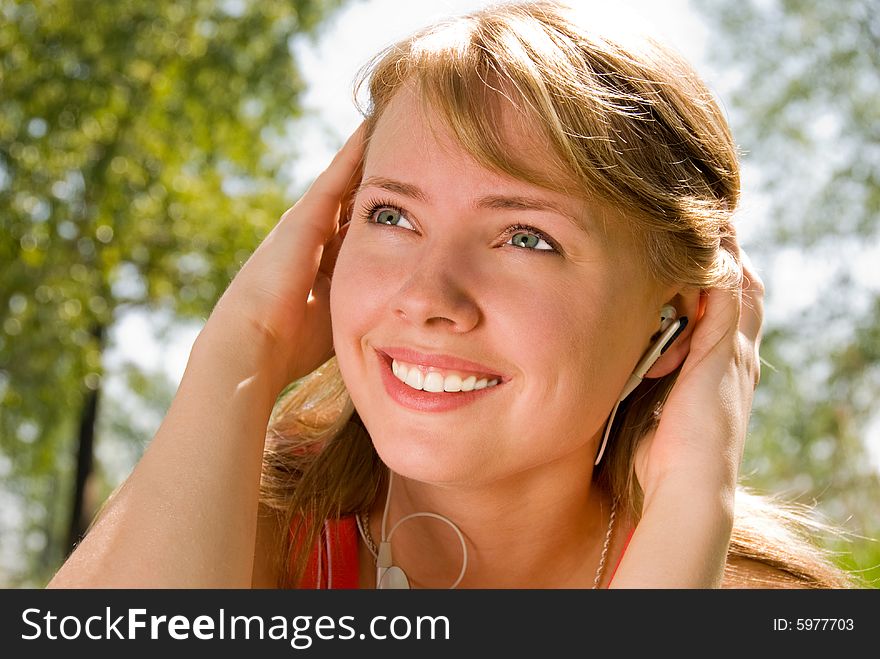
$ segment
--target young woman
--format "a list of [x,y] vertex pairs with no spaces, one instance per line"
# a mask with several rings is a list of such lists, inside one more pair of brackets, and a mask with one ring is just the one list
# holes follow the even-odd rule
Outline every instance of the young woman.
[[227,289],[196,342],[175,401],[147,452],[52,582],[51,586],[540,588],[845,585],[847,581],[767,505],[735,487],[758,370],[763,287],[738,248],[732,222],[740,188],[736,150],[723,117],[707,90],[683,61],[651,41],[629,44],[590,33],[552,2],[498,6],[426,29],[381,54],[369,72],[370,104],[363,124],[299,202],[285,214]]

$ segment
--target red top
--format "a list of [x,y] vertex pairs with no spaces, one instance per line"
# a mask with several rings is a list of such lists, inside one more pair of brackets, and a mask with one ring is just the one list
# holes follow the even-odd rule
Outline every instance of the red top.
[[[306,589],[359,589],[358,531],[355,516],[350,516],[337,520],[329,520],[325,522],[324,531],[311,554],[299,588]],[[611,580],[614,577],[634,532],[634,527],[628,535],[623,551],[611,574]]]

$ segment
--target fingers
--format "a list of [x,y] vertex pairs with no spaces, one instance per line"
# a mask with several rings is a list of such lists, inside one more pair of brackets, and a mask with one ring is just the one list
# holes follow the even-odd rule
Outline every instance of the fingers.
[[743,272],[741,316],[739,326],[740,332],[750,343],[753,348],[752,374],[753,378],[753,387],[757,388],[761,375],[761,367],[759,353],[764,310],[764,301],[765,287],[752,262],[748,255],[740,248],[739,254]]
[[[701,300],[702,313],[695,327],[690,346],[692,355],[697,358],[723,345],[727,346],[750,363],[754,362],[755,380],[759,377],[759,362],[758,355],[763,317],[764,285],[747,254],[737,246],[739,253],[738,261],[742,271],[741,286],[732,290],[726,287],[705,289],[702,293]],[[744,356],[746,352],[750,353],[749,357]]]
[[346,203],[359,177],[364,151],[365,126],[363,122],[352,134],[343,146],[336,154],[330,164],[315,180],[297,204],[285,214],[285,217],[302,212],[308,217],[333,218],[332,222],[327,228],[329,237],[336,229],[336,221],[339,216],[340,206]]
[[721,343],[733,341],[735,337],[740,315],[740,291],[726,288],[709,288],[702,290],[700,304],[702,308],[702,313],[693,330],[690,352],[696,356],[710,351],[716,346]]
[[[310,290],[319,269],[326,275],[331,271],[338,245],[332,245],[338,236],[337,225],[341,206],[359,179],[364,147],[364,124],[360,125],[348,139],[329,165],[315,180],[299,201],[285,212],[277,224],[257,249],[246,269],[266,274],[264,279],[285,282],[298,294]],[[326,259],[321,260],[329,244],[331,254]]]
[[764,295],[765,291],[764,284],[746,252],[740,249],[740,260],[743,272],[742,295],[742,306],[740,322],[740,330],[749,338],[757,344],[760,340],[760,334],[764,311]]

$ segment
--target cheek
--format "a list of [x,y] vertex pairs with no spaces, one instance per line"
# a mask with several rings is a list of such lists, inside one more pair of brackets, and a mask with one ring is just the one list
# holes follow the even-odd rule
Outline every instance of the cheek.
[[384,307],[390,291],[390,283],[395,282],[400,275],[399,270],[395,273],[393,263],[389,260],[378,259],[357,241],[346,238],[340,250],[335,266],[332,279],[330,301],[333,335],[336,350],[341,362],[345,357],[346,346],[356,342],[359,336],[364,334],[367,328],[376,324],[376,312]]
[[606,408],[610,410],[614,397],[628,375],[627,355],[632,350],[631,339],[625,328],[620,328],[615,316],[623,292],[616,288],[612,277],[593,269],[587,277],[582,273],[546,284],[540,289],[531,291],[534,297],[527,309],[514,313],[514,309],[508,309],[508,317],[515,316],[521,320],[508,334],[517,338],[514,345],[519,347],[524,368],[530,370],[533,377],[526,379],[529,399],[533,398],[538,409],[545,409],[548,415],[547,424],[552,424],[555,432],[566,433],[572,428],[592,429],[602,422]]
[[515,327],[511,327],[508,334],[514,338],[525,365],[543,376],[537,382],[544,389],[547,396],[554,399],[584,396],[601,378],[604,363],[608,357],[607,330],[604,326],[606,301],[601,298],[601,291],[581,280],[568,280],[563,283],[556,281],[532,292],[531,302],[518,308],[508,308],[507,317],[518,319]]

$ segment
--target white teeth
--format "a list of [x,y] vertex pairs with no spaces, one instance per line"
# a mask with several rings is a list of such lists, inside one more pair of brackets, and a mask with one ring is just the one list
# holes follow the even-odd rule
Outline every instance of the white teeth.
[[444,378],[440,373],[432,371],[426,374],[424,381],[423,388],[424,391],[433,392],[442,392],[444,388]]
[[405,383],[409,386],[418,390],[423,389],[424,377],[421,371],[417,368],[411,368],[406,376]]
[[395,358],[391,364],[391,370],[395,377],[414,389],[436,393],[443,392],[449,392],[470,391],[495,386],[500,382],[498,378],[489,379],[484,377],[479,379],[474,375],[467,376],[457,373],[450,373],[446,375],[438,371],[431,371],[425,372],[416,365],[409,365],[399,362]]
[[447,392],[456,392],[461,390],[462,386],[462,379],[458,375],[452,374],[445,377],[443,384],[443,390]]

